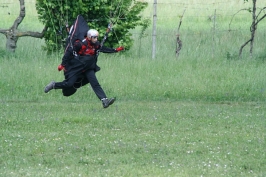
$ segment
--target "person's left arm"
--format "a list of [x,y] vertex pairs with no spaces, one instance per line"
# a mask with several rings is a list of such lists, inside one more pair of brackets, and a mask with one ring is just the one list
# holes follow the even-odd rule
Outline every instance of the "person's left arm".
[[102,46],[100,50],[99,51],[99,52],[108,53],[114,53],[124,50],[124,46],[123,48],[122,46],[115,49],[103,46]]

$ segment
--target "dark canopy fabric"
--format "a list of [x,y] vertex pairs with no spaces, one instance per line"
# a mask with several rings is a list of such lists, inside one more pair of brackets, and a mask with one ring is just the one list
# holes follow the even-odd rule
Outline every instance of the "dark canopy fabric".
[[68,42],[66,46],[65,53],[69,53],[68,57],[72,57],[71,58],[65,67],[68,71],[64,72],[65,78],[67,80],[74,75],[78,75],[80,77],[79,78],[76,82],[73,87],[68,88],[64,88],[62,91],[64,96],[70,96],[74,94],[78,88],[79,88],[85,85],[89,82],[85,76],[84,78],[83,72],[82,74],[81,70],[84,66],[84,64],[79,61],[80,60],[74,59],[73,52],[73,48],[74,42],[78,40],[82,41],[85,37],[87,34],[88,29],[89,31],[89,27],[86,21],[83,17],[82,15],[78,15],[76,19],[71,27],[68,38]]
[[83,17],[82,15],[78,15],[70,30],[69,39],[69,41],[72,45],[70,46],[73,46],[74,42],[77,40],[78,40],[82,41],[87,34],[87,32],[89,29],[89,27],[86,21]]

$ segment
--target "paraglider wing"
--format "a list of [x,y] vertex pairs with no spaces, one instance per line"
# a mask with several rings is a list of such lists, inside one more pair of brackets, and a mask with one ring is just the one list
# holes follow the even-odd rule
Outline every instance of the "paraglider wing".
[[72,46],[73,44],[76,40],[78,40],[82,41],[85,37],[87,33],[87,32],[89,29],[89,27],[86,21],[83,17],[84,16],[78,15],[75,21],[70,30],[69,38],[69,42],[70,42]]

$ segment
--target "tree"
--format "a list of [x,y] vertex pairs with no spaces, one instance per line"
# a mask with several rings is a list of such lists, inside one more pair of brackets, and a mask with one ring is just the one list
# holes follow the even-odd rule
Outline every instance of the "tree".
[[[243,55],[242,54],[242,51],[245,46],[249,43],[250,43],[250,55],[252,58],[253,47],[255,34],[257,27],[258,23],[263,19],[266,17],[266,14],[265,14],[260,17],[260,16],[262,12],[262,11],[266,9],[266,7],[264,7],[260,10],[258,14],[256,14],[257,9],[256,4],[257,0],[252,0],[253,4],[253,5],[252,9],[244,9],[247,10],[252,13],[252,23],[250,27],[251,36],[250,39],[245,42],[240,48],[239,52],[239,56]],[[248,2],[248,0],[244,0],[244,2]]]
[[44,33],[47,29],[45,26],[43,30],[41,33],[37,32],[28,31],[24,32],[18,30],[18,26],[20,25],[24,18],[26,13],[24,2],[24,0],[19,0],[20,2],[20,12],[18,18],[17,17],[13,24],[9,29],[0,29],[0,33],[4,34],[5,35],[7,40],[6,43],[6,48],[8,51],[15,52],[16,46],[17,48],[17,42],[19,37],[29,36],[37,38],[42,38],[44,35]]
[[47,31],[44,36],[46,44],[46,49],[49,51],[57,50],[61,49],[62,45],[62,41],[67,37],[67,30],[65,30],[65,25],[72,24],[76,18],[80,14],[88,21],[89,27],[95,29],[99,31],[100,35],[104,35],[106,30],[107,26],[110,22],[114,24],[114,28],[113,32],[109,34],[108,40],[106,41],[105,45],[111,47],[116,47],[119,45],[123,45],[128,49],[132,46],[133,42],[131,36],[130,30],[135,28],[139,26],[143,28],[147,28],[149,23],[149,19],[143,19],[141,16],[141,12],[149,5],[145,2],[141,2],[134,0],[101,0],[95,1],[81,0],[77,1],[63,0],[54,1],[50,0],[36,0],[36,6],[37,12],[39,16],[40,21],[47,27]]

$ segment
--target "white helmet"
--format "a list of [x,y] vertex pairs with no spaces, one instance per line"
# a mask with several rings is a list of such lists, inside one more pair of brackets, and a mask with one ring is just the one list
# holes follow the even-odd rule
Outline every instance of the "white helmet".
[[93,29],[89,29],[91,30],[88,30],[87,35],[87,37],[97,36],[97,38],[99,34],[97,30]]

